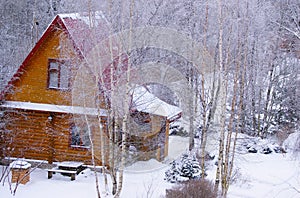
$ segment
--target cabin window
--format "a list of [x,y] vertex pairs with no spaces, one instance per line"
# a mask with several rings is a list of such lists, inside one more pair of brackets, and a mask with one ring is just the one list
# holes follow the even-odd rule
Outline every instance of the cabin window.
[[70,132],[71,134],[71,146],[74,147],[89,147],[90,145],[90,141],[88,129],[87,125],[83,126],[78,126],[72,123]]
[[48,88],[53,89],[60,89],[65,90],[69,89],[70,83],[69,81],[70,77],[70,65],[68,61],[64,60],[53,59],[49,59],[48,79]]
[[134,112],[130,112],[132,113],[130,114],[133,119],[136,123],[141,125],[142,124],[149,123],[151,121],[151,117],[150,117],[149,113],[138,111],[132,111]]
[[149,113],[138,111],[132,111],[130,115],[132,119],[135,123],[139,125],[141,131],[151,131],[151,117]]

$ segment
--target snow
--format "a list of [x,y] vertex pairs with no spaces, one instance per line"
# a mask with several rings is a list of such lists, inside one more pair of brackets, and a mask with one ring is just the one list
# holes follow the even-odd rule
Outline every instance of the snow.
[[152,114],[164,116],[170,119],[176,116],[182,112],[182,110],[178,107],[169,104],[161,100],[157,97],[149,92],[144,86],[140,86],[136,85],[138,87],[136,87],[132,90],[133,94],[133,99],[135,106],[139,112],[140,111],[150,113]]
[[279,198],[290,197],[300,197],[300,194],[295,191],[292,187],[300,188],[299,162],[295,161],[287,155],[285,156],[281,154],[272,154],[268,155],[260,154],[248,154],[243,157],[241,155],[239,160],[236,164],[240,169],[241,176],[240,181],[230,187],[229,192],[229,197],[233,198],[244,197],[275,197]]
[[9,166],[10,168],[17,169],[27,169],[31,167],[31,164],[26,161],[22,160],[18,160],[11,162]]
[[[68,13],[66,14],[59,14],[60,17],[64,20],[66,18],[70,18],[74,20],[82,20],[86,25],[90,26],[91,21],[90,19],[91,15],[90,17],[89,13]],[[96,26],[98,25],[98,21],[105,20],[106,20],[106,19],[102,12],[100,11],[96,11],[93,16],[95,17],[95,20],[93,22],[97,23],[93,25],[97,25]]]
[[65,162],[61,162],[56,165],[64,167],[69,167],[76,168],[83,165],[83,163],[82,162],[68,161],[63,161]]
[[[66,106],[62,105],[46,104],[39,103],[23,102],[9,101],[7,101],[0,105],[0,107],[8,108],[12,108],[26,110],[32,110],[41,111],[52,112],[65,113],[78,114],[97,115],[99,114],[98,109],[94,108],[90,108],[86,107],[87,108],[76,106]],[[106,110],[102,109],[100,111],[100,116],[106,116]]]
[[[260,153],[252,153],[238,152],[236,156],[235,165],[236,169],[235,173],[236,181],[229,187],[228,198],[288,198],[295,198],[300,197],[300,180],[299,159],[295,159],[293,153],[277,153],[273,152],[267,155]],[[126,168],[124,172],[124,184],[121,196],[123,198],[138,198],[149,197],[156,198],[163,197],[166,189],[170,188],[174,185],[164,180],[164,173],[170,167],[169,162],[180,156],[181,153],[185,152],[188,146],[188,138],[184,138],[175,136],[170,136],[169,158],[163,162],[159,162],[153,159],[146,161],[137,162]],[[7,182],[0,186],[0,193],[1,197],[10,198],[42,198],[65,197],[79,198],[86,197],[97,197],[95,185],[95,180],[94,173],[89,169],[87,169],[77,176],[75,181],[70,181],[70,178],[57,174],[53,175],[53,179],[47,179],[47,171],[37,167],[31,174],[31,180],[25,185],[19,185],[15,197],[10,193],[9,186]],[[212,164],[212,168],[208,172],[208,179],[213,179],[216,167]],[[99,173],[100,184],[101,192],[104,198],[104,191],[103,176]],[[295,138],[287,139],[286,144]],[[256,145],[261,145],[258,141]],[[238,141],[244,141],[242,138]]]
[[288,151],[292,151],[297,145],[298,144],[300,143],[300,132],[296,133],[294,133],[290,134],[288,138],[283,142],[283,147]]

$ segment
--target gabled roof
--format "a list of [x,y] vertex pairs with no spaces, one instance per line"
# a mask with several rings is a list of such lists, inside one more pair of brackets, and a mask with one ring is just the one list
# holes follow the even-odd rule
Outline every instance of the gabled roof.
[[[92,48],[95,44],[108,35],[108,24],[105,18],[101,12],[95,12],[92,17],[87,14],[72,13],[70,14],[60,14],[55,17],[36,44],[19,67],[16,72],[0,94],[0,101],[2,101],[7,93],[10,91],[16,81],[18,80],[25,70],[30,60],[40,47],[53,31],[60,29],[66,33],[72,41],[76,51],[77,51],[80,58],[84,58],[84,57]],[[94,20],[89,20],[91,18]],[[97,32],[97,34],[93,33]]]
[[92,16],[85,14],[74,13],[68,14],[60,14],[58,15],[61,19],[71,39],[75,42],[76,46],[80,50],[81,54],[85,56],[94,46],[108,36],[109,30],[109,26],[102,12],[95,12]]
[[136,85],[132,92],[134,108],[138,111],[163,116],[165,117],[171,122],[181,117],[182,110],[178,107],[167,103],[157,97],[148,91],[145,87],[140,85]]

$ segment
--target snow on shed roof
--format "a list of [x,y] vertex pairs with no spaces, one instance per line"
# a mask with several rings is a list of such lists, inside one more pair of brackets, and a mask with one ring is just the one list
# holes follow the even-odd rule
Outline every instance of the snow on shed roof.
[[134,107],[139,111],[167,117],[167,119],[171,119],[180,115],[182,111],[179,107],[168,104],[149,92],[144,86],[138,86],[132,90]]
[[32,110],[49,112],[64,113],[78,114],[95,115],[99,115],[100,112],[100,116],[106,116],[106,110],[101,108],[99,113],[97,108],[88,108],[76,106],[66,106],[62,105],[46,104],[23,102],[7,101],[0,105],[0,107],[8,108],[12,108],[26,110]]

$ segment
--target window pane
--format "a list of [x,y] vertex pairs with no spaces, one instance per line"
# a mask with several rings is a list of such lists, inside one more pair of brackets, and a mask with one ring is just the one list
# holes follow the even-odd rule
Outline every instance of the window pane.
[[71,145],[74,145],[79,146],[81,142],[80,139],[80,137],[79,128],[74,125],[74,126],[71,127]]
[[81,127],[74,125],[71,128],[71,146],[80,146],[87,147],[91,145],[90,142],[88,130],[88,127],[86,125],[83,127]]
[[50,70],[55,69],[53,70],[58,70],[58,62],[50,62],[50,69],[49,67]]
[[61,65],[60,70],[60,88],[64,89],[69,88],[69,70],[68,66],[64,64],[65,65]]
[[50,70],[49,73],[49,88],[58,88],[58,72],[54,70],[55,71],[51,70],[53,71]]
[[88,127],[86,126],[82,132],[81,137],[83,138],[81,139],[82,141],[83,146],[90,146],[90,140],[88,131]]

